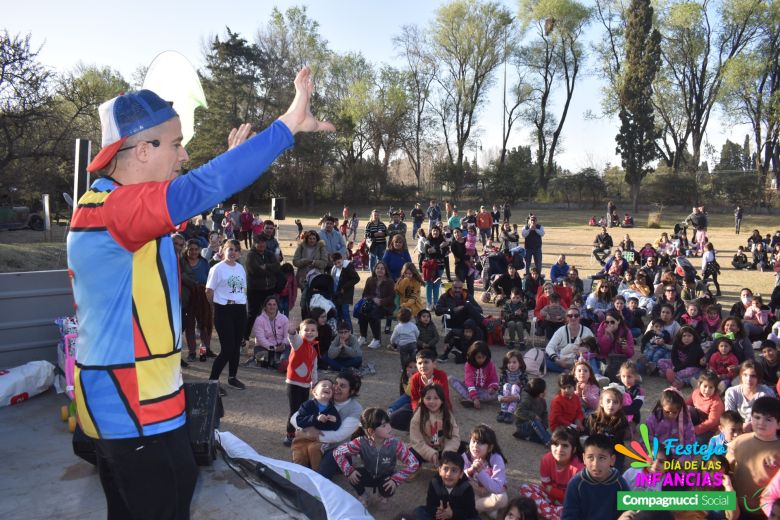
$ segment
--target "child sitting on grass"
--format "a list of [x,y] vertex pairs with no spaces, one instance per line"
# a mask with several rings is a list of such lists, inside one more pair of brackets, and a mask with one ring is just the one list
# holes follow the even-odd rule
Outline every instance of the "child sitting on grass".
[[525,372],[526,366],[521,352],[517,350],[510,350],[505,354],[502,365],[499,383],[499,390],[498,399],[500,408],[496,420],[510,425],[513,421],[513,415],[520,398],[522,390],[528,382],[527,377]]
[[583,431],[583,426],[584,416],[581,401],[575,392],[576,382],[573,375],[567,373],[559,376],[558,387],[559,385],[559,392],[552,400],[550,405],[549,422],[550,430],[554,431],[560,427],[566,428],[572,427],[579,431]]
[[743,428],[744,420],[738,412],[731,410],[726,410],[720,417],[718,429],[719,433],[711,438],[708,445],[709,451],[714,453],[717,447],[727,447],[729,443],[735,439],[743,433]]
[[441,460],[437,473],[432,479],[428,486],[425,506],[418,507],[415,511],[415,517],[419,520],[479,520],[479,514],[476,509],[476,504],[474,491],[464,472],[464,459],[455,451],[444,451],[441,456]]
[[422,392],[422,397],[412,418],[409,429],[411,449],[420,462],[429,462],[435,467],[439,467],[441,452],[446,451],[459,451],[461,443],[458,424],[445,402],[444,391],[440,385],[434,383],[425,386]]
[[548,418],[547,407],[544,395],[546,388],[546,384],[544,380],[540,378],[534,378],[529,381],[522,394],[517,408],[515,412],[516,422],[516,430],[513,434],[514,437],[546,445],[550,439],[550,434],[547,429],[548,423]]
[[717,431],[721,415],[724,413],[724,404],[717,391],[718,378],[712,371],[706,371],[700,376],[698,385],[694,390],[692,394],[686,401],[694,427],[694,432],[697,438],[700,443],[708,442],[712,435]]
[[469,478],[476,495],[476,508],[478,512],[485,514],[495,514],[508,503],[508,498],[506,486],[506,474],[505,465],[507,461],[500,448],[495,432],[485,424],[476,426],[471,434],[468,448],[463,455],[465,471],[465,475]]
[[417,348],[417,341],[420,333],[416,324],[411,321],[412,314],[409,308],[404,307],[399,310],[398,317],[399,322],[395,327],[391,336],[390,341],[391,347],[399,351],[402,370],[409,359],[414,359]]
[[[341,445],[333,451],[334,459],[356,492],[359,500],[364,506],[368,506],[368,499],[365,495],[366,488],[374,488],[381,496],[380,503],[387,503],[387,499],[393,496],[398,487],[417,471],[419,463],[407,446],[397,438],[393,437],[388,413],[379,408],[368,408],[361,413],[361,436]],[[351,465],[352,456],[359,454],[363,464],[362,468],[356,468]],[[396,460],[400,460],[404,466],[400,470],[396,470]]]
[[557,520],[561,517],[565,492],[569,481],[584,468],[581,458],[579,437],[572,428],[559,427],[553,431],[550,443],[550,451],[542,456],[539,470],[542,484],[522,484],[519,490],[520,494],[533,499],[542,514],[548,520]]
[[461,404],[465,407],[473,407],[477,409],[481,408],[481,401],[491,401],[495,399],[499,387],[496,366],[491,360],[491,353],[487,344],[482,341],[476,341],[469,348],[466,355],[467,361],[464,367],[464,382],[454,377],[450,377],[450,385],[461,397]]
[[778,422],[780,418],[780,400],[774,397],[765,396],[757,399],[753,405],[751,412],[752,433],[743,434],[728,445],[727,459],[733,468],[732,480],[737,497],[745,497],[744,502],[740,501],[741,513],[740,518],[759,518],[760,516],[750,515],[750,511],[756,511],[762,506],[760,492],[765,488],[780,466],[780,440],[777,436]]
[[628,485],[618,471],[613,467],[615,463],[614,440],[606,435],[596,434],[588,437],[584,443],[583,454],[584,469],[573,477],[569,482],[566,489],[561,520],[579,520],[587,518],[606,519],[612,519],[618,516],[616,496],[619,491],[629,491]]
[[417,347],[418,350],[425,349],[430,349],[436,352],[440,337],[436,325],[432,322],[430,310],[422,309],[417,313],[417,326],[418,330]]

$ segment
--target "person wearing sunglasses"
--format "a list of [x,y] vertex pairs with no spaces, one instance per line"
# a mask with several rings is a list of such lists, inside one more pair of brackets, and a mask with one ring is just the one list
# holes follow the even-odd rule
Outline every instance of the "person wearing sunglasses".
[[592,331],[587,327],[581,324],[581,318],[580,311],[575,307],[570,307],[566,313],[566,321],[565,325],[556,330],[552,336],[545,349],[545,360],[548,372],[553,372],[560,373],[571,369],[574,363],[572,359],[568,358],[564,359],[560,354],[564,349],[573,345],[579,346],[584,338],[593,337]]
[[630,330],[626,324],[621,313],[615,309],[610,309],[606,314],[604,321],[599,326],[596,333],[598,349],[595,357],[591,359],[591,365],[596,375],[604,373],[608,378],[616,377],[620,364],[634,355],[634,340]]
[[685,307],[685,303],[680,296],[676,285],[666,284],[663,288],[663,294],[657,298],[657,302],[653,309],[653,318],[660,318],[660,310],[662,305],[667,304],[671,306],[673,310],[673,319],[677,321],[682,315],[686,311]]

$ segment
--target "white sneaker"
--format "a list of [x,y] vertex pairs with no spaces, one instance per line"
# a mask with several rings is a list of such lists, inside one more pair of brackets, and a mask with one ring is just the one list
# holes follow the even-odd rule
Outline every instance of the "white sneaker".
[[365,345],[367,341],[368,340],[364,337],[360,336],[358,339],[358,345],[361,346]]
[[367,348],[375,350],[381,348],[381,343],[379,340],[375,339],[368,344]]

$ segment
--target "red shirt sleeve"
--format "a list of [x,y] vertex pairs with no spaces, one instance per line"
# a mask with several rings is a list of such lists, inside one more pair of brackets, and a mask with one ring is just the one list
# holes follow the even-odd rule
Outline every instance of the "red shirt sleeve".
[[170,182],[147,182],[138,184],[119,186],[105,199],[103,213],[108,231],[115,240],[123,247],[129,251],[134,252],[150,241],[174,231],[176,227],[171,220],[167,205],[166,196]]

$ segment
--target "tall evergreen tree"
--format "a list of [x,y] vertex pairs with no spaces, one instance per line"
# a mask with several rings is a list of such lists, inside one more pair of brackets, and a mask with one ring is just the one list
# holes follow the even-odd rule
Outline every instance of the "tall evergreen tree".
[[647,164],[656,157],[655,141],[658,136],[654,120],[654,112],[652,102],[653,89],[652,85],[660,65],[660,32],[652,27],[653,19],[653,11],[649,0],[632,0],[626,29],[625,66],[619,85],[619,115],[621,122],[620,132],[616,137],[617,151],[621,156],[626,181],[630,187],[633,209],[636,214],[638,204],[641,181],[652,170]]

